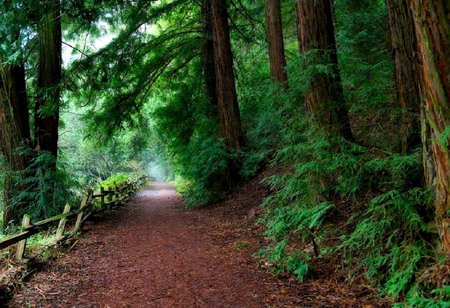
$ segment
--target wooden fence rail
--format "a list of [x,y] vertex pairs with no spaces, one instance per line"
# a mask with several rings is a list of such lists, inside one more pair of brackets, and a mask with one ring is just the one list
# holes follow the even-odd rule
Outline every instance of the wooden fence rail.
[[[6,239],[0,242],[0,250],[8,247],[19,242],[15,257],[17,261],[20,261],[25,263],[33,259],[43,251],[41,251],[25,258],[25,252],[27,239],[33,235],[39,233],[46,225],[59,220],[59,222],[54,239],[44,245],[43,250],[44,250],[72,236],[78,232],[81,227],[83,222],[91,215],[112,207],[118,205],[122,204],[126,201],[141,187],[147,182],[148,177],[142,177],[134,181],[108,188],[100,187],[100,191],[96,192],[89,189],[83,196],[80,207],[76,210],[71,211],[71,207],[68,205],[65,206],[63,213],[41,221],[31,223],[29,215],[24,215],[22,223],[21,232]],[[68,219],[76,216],[76,220],[73,229],[65,232],[65,224]]]

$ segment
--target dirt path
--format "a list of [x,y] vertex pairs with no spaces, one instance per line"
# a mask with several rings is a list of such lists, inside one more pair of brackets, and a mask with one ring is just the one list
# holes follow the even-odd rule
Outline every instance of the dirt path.
[[[226,209],[219,212],[212,210],[186,211],[171,185],[167,183],[154,183],[150,187],[141,192],[127,206],[104,213],[85,226],[81,237],[70,250],[55,260],[48,262],[26,282],[24,289],[10,302],[10,307],[207,307],[376,307],[378,305],[367,305],[367,301],[357,301],[357,294],[347,290],[331,290],[317,298],[317,290],[311,292],[289,280],[282,281],[272,277],[262,269],[257,267],[257,261],[251,256],[260,240],[254,236],[253,222],[246,224],[244,216],[236,226],[232,215]],[[355,297],[357,302],[348,303],[348,297]],[[245,206],[245,200],[237,200]]]

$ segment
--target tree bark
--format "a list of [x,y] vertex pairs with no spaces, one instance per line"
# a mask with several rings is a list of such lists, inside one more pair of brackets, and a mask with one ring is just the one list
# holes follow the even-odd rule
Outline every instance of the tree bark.
[[420,70],[416,39],[413,19],[411,10],[407,2],[403,0],[386,0],[386,5],[388,12],[393,57],[395,68],[395,80],[397,92],[397,104],[392,107],[397,109],[401,109],[401,113],[396,117],[396,121],[399,125],[398,130],[401,137],[401,152],[408,153],[414,148],[421,144],[420,135],[420,88],[421,81]]
[[244,134],[241,125],[240,115],[234,78],[233,63],[230,38],[226,0],[211,0],[212,12],[215,66],[216,76],[216,85],[219,110],[219,117],[222,130],[222,134],[225,139],[226,145],[232,149],[237,150],[241,150],[244,145]]
[[425,180],[427,187],[434,191],[434,199],[435,219],[438,227],[442,252],[450,253],[450,218],[449,214],[450,206],[450,156],[449,152],[450,134],[450,52],[450,2],[443,0],[408,0],[412,12],[422,73],[422,105],[421,112],[423,155]]
[[281,12],[281,5],[280,0],[266,0],[265,2],[267,35],[268,45],[268,49],[271,75],[274,82],[279,83],[283,86],[284,90],[288,90],[287,74],[285,70],[286,65],[286,61],[284,47]]
[[39,28],[39,49],[38,72],[37,82],[38,92],[38,97],[35,108],[35,140],[37,151],[45,150],[57,157],[58,127],[59,115],[60,86],[62,65],[61,50],[62,42],[61,35],[60,2],[57,0],[48,0],[42,5],[43,13],[42,23]]
[[214,47],[212,23],[211,0],[204,0],[202,8],[202,29],[204,37],[203,50],[203,67],[205,83],[206,92],[209,99],[212,105],[216,107],[215,110],[217,110],[218,101],[217,97],[215,64],[214,51]]
[[319,54],[315,55],[315,65],[321,64],[332,65],[332,69],[331,73],[325,74],[320,74],[316,75],[310,85],[310,90],[306,95],[306,106],[309,113],[314,116],[315,122],[319,129],[323,130],[328,134],[339,134],[348,140],[353,140],[353,136],[351,130],[348,111],[345,105],[343,90],[339,73],[332,12],[330,0],[296,0],[296,11],[298,30],[299,49],[301,54],[306,54],[308,57],[308,52],[315,49]]
[[26,169],[28,165],[27,157],[19,154],[18,149],[22,144],[30,145],[30,129],[28,109],[28,103],[26,90],[24,65],[9,66],[0,66],[0,133],[1,153],[6,159],[8,170],[4,173],[3,192],[3,222],[5,227],[11,219],[16,218],[21,209],[19,204],[12,208],[11,200],[21,188],[17,186],[17,176],[24,176],[17,173]]

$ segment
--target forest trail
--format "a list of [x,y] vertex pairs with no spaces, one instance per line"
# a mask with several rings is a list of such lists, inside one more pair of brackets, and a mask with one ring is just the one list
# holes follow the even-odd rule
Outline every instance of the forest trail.
[[[334,283],[324,287],[320,282],[302,286],[288,279],[283,281],[273,277],[262,268],[258,268],[257,261],[252,256],[262,239],[255,236],[254,223],[246,220],[250,217],[244,216],[238,221],[231,213],[248,213],[248,209],[240,211],[232,206],[188,211],[184,207],[181,200],[170,183],[152,183],[125,206],[114,210],[106,211],[84,226],[82,234],[72,247],[54,260],[48,262],[25,282],[24,287],[11,301],[9,307],[209,307],[257,308],[262,307],[381,307],[360,296],[360,290],[347,290]],[[241,205],[247,203],[242,199],[238,200]]]

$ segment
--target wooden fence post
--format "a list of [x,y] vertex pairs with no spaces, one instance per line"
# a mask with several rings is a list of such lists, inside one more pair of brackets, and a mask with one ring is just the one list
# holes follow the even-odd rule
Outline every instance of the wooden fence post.
[[73,232],[77,232],[80,227],[82,218],[83,216],[84,209],[87,205],[90,198],[92,194],[92,190],[88,190],[87,194],[84,195],[80,206],[80,211],[77,217],[77,218]]
[[104,190],[103,186],[100,186],[100,196],[101,194],[100,198],[101,206],[100,208],[103,209],[104,207],[105,200],[104,195]]
[[108,193],[107,201],[108,203],[108,209],[111,209],[112,205],[113,197],[113,193],[111,187],[107,187]]
[[[19,242],[17,247],[15,259],[18,261],[22,261],[25,251],[26,247],[27,239],[24,239]],[[25,229],[30,223],[30,215],[29,217],[26,213],[23,218],[22,225],[22,231],[25,231]]]
[[114,193],[116,204],[117,206],[120,202],[120,195],[119,188],[116,182],[114,182]]
[[[62,217],[60,221],[56,232],[56,238],[57,240],[62,239],[65,226],[67,219],[67,217]],[[63,214],[65,214],[69,212],[71,207],[70,206],[69,204],[66,204],[64,209]]]
[[110,192],[110,200],[113,206],[115,206],[117,202],[115,196],[115,188],[114,186],[110,186],[109,188]]

